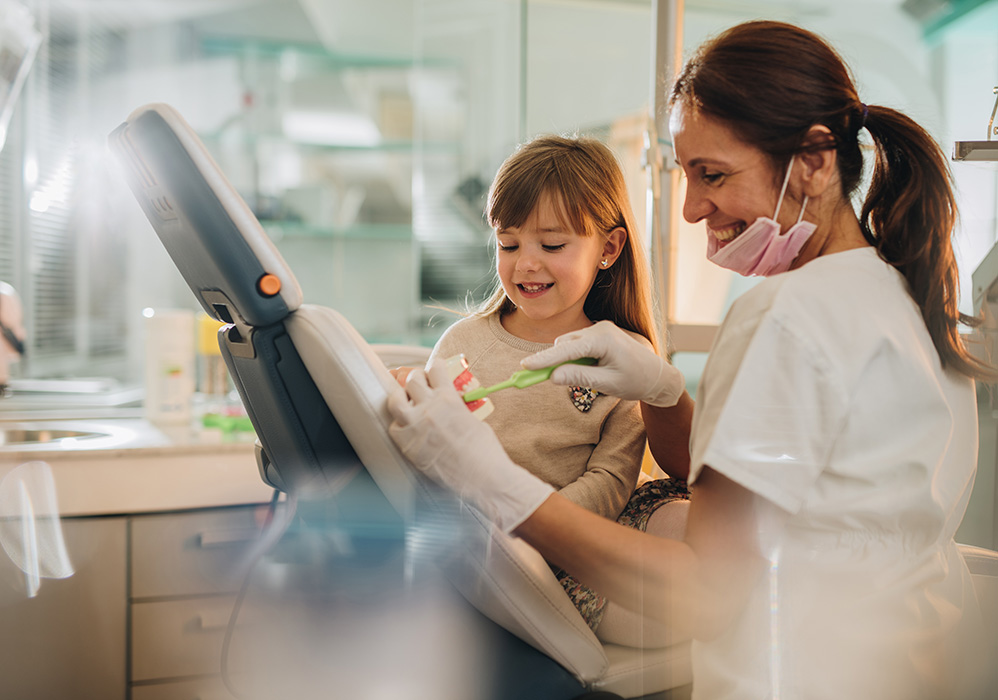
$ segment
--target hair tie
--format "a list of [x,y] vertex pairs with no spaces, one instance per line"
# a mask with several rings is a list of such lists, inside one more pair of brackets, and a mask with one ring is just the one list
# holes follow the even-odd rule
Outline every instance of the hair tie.
[[869,110],[868,105],[861,103],[862,111],[860,127],[859,128],[861,129],[865,127]]

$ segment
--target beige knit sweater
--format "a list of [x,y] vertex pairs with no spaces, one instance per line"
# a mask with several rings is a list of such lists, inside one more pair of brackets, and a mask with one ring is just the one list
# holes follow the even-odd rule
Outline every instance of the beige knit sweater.
[[[635,488],[645,447],[645,433],[638,403],[598,394],[587,413],[579,410],[573,402],[571,388],[544,382],[525,389],[508,389],[490,395],[495,410],[485,420],[495,431],[512,460],[546,481],[575,503],[611,519],[616,519]],[[433,351],[431,358],[464,354],[472,373],[484,387],[509,378],[512,373],[523,368],[519,363],[526,356],[547,348],[549,344],[529,342],[512,335],[503,328],[497,314],[483,318],[466,318],[458,321],[443,334]]]

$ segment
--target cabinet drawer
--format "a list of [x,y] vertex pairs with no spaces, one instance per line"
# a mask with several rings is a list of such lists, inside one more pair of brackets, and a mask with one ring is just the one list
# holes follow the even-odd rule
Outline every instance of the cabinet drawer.
[[[234,602],[234,596],[213,597],[141,603],[131,605],[131,656],[132,662],[131,681],[166,679],[180,676],[217,675],[221,672],[221,649],[225,631]],[[240,622],[245,621],[243,608],[240,615]]]
[[236,700],[235,696],[231,695],[220,679],[200,679],[195,681],[181,681],[142,686],[133,686],[131,690],[131,700]]
[[265,506],[250,507],[176,514],[134,517],[131,522],[131,595],[132,599],[235,592],[241,583],[234,577],[258,537]]

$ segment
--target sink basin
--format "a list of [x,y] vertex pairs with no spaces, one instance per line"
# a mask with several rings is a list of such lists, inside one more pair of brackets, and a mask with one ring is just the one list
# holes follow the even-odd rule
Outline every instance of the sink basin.
[[61,420],[45,421],[28,420],[21,422],[0,422],[0,452],[19,451],[111,449],[121,447],[135,439],[136,435],[135,431],[112,423],[92,421],[65,421]]
[[104,437],[108,437],[108,433],[87,431],[50,428],[31,428],[16,427],[0,429],[0,446],[16,446],[55,442],[69,439],[75,441]]
[[47,420],[62,421],[68,419],[105,417],[111,415],[140,415],[144,392],[142,387],[137,385],[124,386],[107,379],[47,380],[11,379],[8,384],[8,393],[0,399],[0,422],[5,416],[12,421],[26,421]]

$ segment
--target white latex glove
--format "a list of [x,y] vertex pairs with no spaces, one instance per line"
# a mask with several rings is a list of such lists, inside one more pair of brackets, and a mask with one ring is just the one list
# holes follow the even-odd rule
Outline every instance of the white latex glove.
[[534,512],[554,491],[552,487],[511,461],[492,429],[472,415],[450,380],[443,360],[438,359],[425,371],[414,369],[406,382],[406,393],[399,392],[389,395],[388,408],[394,419],[388,430],[392,438],[414,466],[434,480],[454,490],[461,498],[474,504],[505,532],[510,532]]
[[599,363],[593,366],[566,364],[555,369],[550,380],[562,385],[589,387],[606,394],[629,400],[638,400],[654,406],[665,407],[674,406],[685,391],[685,380],[681,372],[651,349],[609,321],[600,321],[593,326],[558,337],[553,347],[525,358],[522,363],[526,369],[538,369],[585,357],[594,357]]

